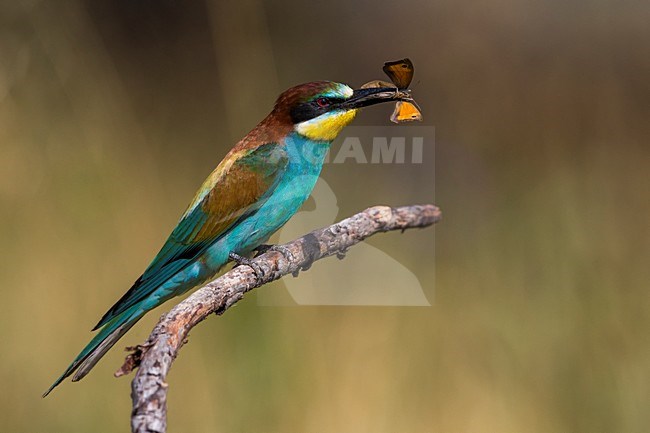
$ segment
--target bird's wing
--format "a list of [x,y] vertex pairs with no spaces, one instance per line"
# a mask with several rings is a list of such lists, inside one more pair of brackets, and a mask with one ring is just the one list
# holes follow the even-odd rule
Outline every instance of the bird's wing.
[[244,149],[229,154],[206,180],[160,251],[142,275],[129,290],[103,317],[94,329],[101,327],[116,316],[151,294],[155,289],[198,257],[212,244],[225,234],[237,221],[254,213],[269,197],[287,167],[288,157],[283,147],[272,142],[253,149]]

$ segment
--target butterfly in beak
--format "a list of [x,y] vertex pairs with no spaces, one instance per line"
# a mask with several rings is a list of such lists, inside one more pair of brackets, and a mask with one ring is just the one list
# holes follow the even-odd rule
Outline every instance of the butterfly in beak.
[[[383,67],[383,70],[399,90],[407,90],[412,80],[414,72],[414,67],[410,59],[406,58],[401,60],[386,62]],[[422,115],[419,106],[413,101],[397,101],[394,111],[390,118],[391,122],[398,123],[412,121],[422,121]],[[378,82],[385,83],[378,80],[374,80]],[[366,84],[375,83],[371,82]]]

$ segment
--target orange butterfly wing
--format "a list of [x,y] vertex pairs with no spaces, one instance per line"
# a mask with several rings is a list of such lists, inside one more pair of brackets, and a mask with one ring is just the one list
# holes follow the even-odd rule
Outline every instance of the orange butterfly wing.
[[414,103],[406,101],[397,101],[394,111],[390,118],[391,122],[398,123],[413,121],[422,121],[422,115],[420,110],[418,106]]

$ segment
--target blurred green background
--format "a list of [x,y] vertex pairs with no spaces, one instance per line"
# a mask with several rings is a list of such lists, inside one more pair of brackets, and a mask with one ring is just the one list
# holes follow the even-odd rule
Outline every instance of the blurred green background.
[[[433,230],[379,235],[370,241],[416,273],[433,307],[260,307],[253,293],[222,317],[209,319],[195,329],[170,374],[169,432],[447,432],[646,432],[650,423],[649,171],[650,95],[650,5],[642,1],[476,0],[277,2],[73,1],[28,1],[0,3],[0,285],[4,294],[0,319],[0,423],[4,432],[128,432],[130,378],[113,379],[112,372],[122,363],[124,346],[142,342],[168,304],[144,318],[80,384],[65,383],[44,401],[39,396],[91,337],[89,329],[150,262],[201,182],[233,144],[268,113],[279,91],[301,82],[327,78],[357,85],[380,76],[382,62],[409,56],[417,66],[413,90],[423,109],[426,124],[436,126],[436,202],[444,211],[444,221]],[[359,182],[368,167],[351,163],[347,169],[325,167],[323,176],[336,193],[339,219],[373,204],[399,205],[432,201],[434,186],[409,176],[373,176],[373,182]],[[389,108],[365,110],[356,125],[388,125]],[[356,270],[344,261],[331,263],[343,284]]]

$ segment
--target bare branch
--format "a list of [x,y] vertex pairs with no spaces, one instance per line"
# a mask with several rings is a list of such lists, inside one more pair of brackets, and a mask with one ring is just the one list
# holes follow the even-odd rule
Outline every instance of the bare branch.
[[331,226],[317,230],[282,246],[282,252],[269,251],[252,260],[259,272],[246,265],[238,266],[199,289],[161,318],[145,343],[132,349],[116,376],[124,375],[139,367],[132,383],[132,431],[140,433],[149,432],[161,433],[166,431],[166,403],[167,389],[166,376],[191,329],[212,313],[222,314],[252,289],[290,274],[296,275],[301,270],[308,269],[314,261],[333,255],[341,257],[349,248],[375,233],[426,227],[438,222],[441,218],[440,210],[434,205],[416,205],[396,208],[375,206]]

